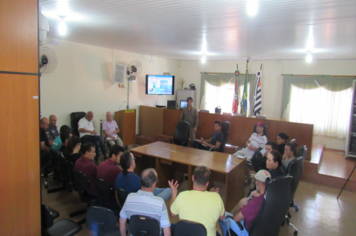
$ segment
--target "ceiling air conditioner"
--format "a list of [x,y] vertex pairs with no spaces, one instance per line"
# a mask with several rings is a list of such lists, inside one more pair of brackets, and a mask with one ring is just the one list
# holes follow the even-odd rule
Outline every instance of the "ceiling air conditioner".
[[112,80],[113,84],[115,82],[120,84],[124,84],[125,83],[125,79],[126,73],[127,65],[122,64],[118,63],[116,63],[115,66],[113,81]]

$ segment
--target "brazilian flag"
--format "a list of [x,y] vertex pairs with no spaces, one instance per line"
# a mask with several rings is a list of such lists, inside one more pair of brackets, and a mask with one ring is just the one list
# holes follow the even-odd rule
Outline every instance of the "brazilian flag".
[[241,113],[246,114],[247,112],[247,99],[248,95],[247,92],[247,88],[248,72],[248,65],[246,68],[246,73],[245,77],[244,86],[243,95],[241,101]]

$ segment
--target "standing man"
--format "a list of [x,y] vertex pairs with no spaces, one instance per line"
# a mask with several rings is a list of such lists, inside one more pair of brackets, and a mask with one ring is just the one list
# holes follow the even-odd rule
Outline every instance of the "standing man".
[[52,146],[53,142],[59,135],[59,133],[56,125],[57,119],[57,117],[53,114],[49,116],[49,126],[46,131],[46,135],[47,134],[50,146]]
[[79,120],[78,125],[78,129],[82,143],[90,142],[94,144],[95,144],[95,154],[96,152],[95,161],[97,165],[99,161],[99,146],[105,159],[107,158],[107,151],[103,142],[101,138],[97,133],[94,126],[93,119],[94,116],[92,111],[89,111],[86,115],[86,116]]
[[116,144],[122,147],[123,145],[123,143],[119,136],[117,135],[120,131],[120,130],[115,120],[112,120],[112,116],[111,112],[107,111],[106,116],[107,120],[103,122],[102,128],[105,134],[105,138],[110,146],[112,147],[115,143]]
[[191,145],[195,140],[195,133],[197,130],[197,129],[199,122],[199,116],[197,110],[197,109],[192,106],[193,101],[192,97],[188,97],[187,100],[187,107],[184,107],[181,114],[180,119],[180,120],[185,121],[187,121],[190,125],[190,129],[189,133],[191,141]]
[[[222,220],[225,218],[225,213],[224,204],[219,194],[219,189],[212,188],[209,193],[207,190],[211,173],[209,169],[205,166],[199,166],[195,168],[192,178],[193,184],[193,190],[182,191],[177,197],[178,182],[169,181],[169,185],[172,190],[171,204],[170,208],[172,217],[179,215],[179,219],[203,224],[207,232],[207,236],[216,236],[216,224],[219,219]],[[176,225],[172,225],[172,231],[173,233]]]

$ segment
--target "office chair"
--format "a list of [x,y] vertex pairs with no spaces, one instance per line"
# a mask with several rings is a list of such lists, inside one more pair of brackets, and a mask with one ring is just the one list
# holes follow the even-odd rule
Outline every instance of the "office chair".
[[262,148],[258,148],[260,149],[256,150],[250,161],[251,161],[252,166],[256,173],[260,170],[262,169],[266,169],[266,158],[264,158],[261,152]]
[[95,184],[98,195],[98,201],[100,205],[101,206],[105,207],[110,208],[108,203],[110,200],[111,199],[115,199],[114,193],[115,193],[113,189],[108,182],[103,179],[99,178],[95,178]]
[[59,215],[59,212],[47,206],[47,208],[49,212],[53,219],[53,220],[59,217],[60,213]]
[[130,233],[133,236],[155,236],[160,235],[160,224],[156,219],[146,216],[138,215],[134,215],[130,217],[130,221],[129,225]]
[[[189,140],[189,135],[190,125],[188,122],[184,121],[179,121],[177,124],[173,138],[173,140],[170,138],[165,141],[166,142],[170,141],[170,143],[174,142],[172,143],[182,146],[188,146]],[[194,141],[193,139],[192,142]]]
[[[287,170],[287,175],[293,177],[293,179],[291,183],[291,190],[290,207],[294,207],[296,212],[298,212],[299,208],[294,203],[294,196],[300,181],[302,175],[303,167],[303,157],[296,157],[289,165]],[[289,212],[288,212],[286,217],[285,218],[287,224],[293,227],[295,231],[294,230],[294,235],[298,235],[298,230],[290,221],[291,216]]]
[[109,209],[104,207],[93,206],[88,208],[86,215],[87,222],[86,222],[89,229],[94,232],[96,236],[121,235],[120,234],[120,229],[116,227],[116,219],[115,215],[113,211]]
[[62,219],[58,221],[54,222],[53,223],[54,220],[47,206],[43,204],[41,204],[41,223],[43,235],[54,236],[71,236],[77,234],[82,228],[80,225],[69,219]]
[[[97,201],[97,196],[90,195],[85,191],[88,189],[89,185],[89,181],[84,173],[78,170],[74,169],[73,172],[73,179],[75,188],[78,192],[79,196],[81,202],[86,203],[87,203],[87,207],[90,207],[93,203]],[[88,208],[76,212],[70,213],[70,218],[86,213],[87,209]],[[85,223],[86,219],[85,218],[77,223],[81,224]]]
[[297,157],[303,157],[303,163],[302,168],[303,166],[302,171],[304,168],[304,164],[306,157],[307,151],[307,147],[308,146],[304,145],[300,147],[297,153]]
[[211,148],[210,151],[214,151],[223,152],[229,136],[229,130],[230,122],[226,121],[225,121],[223,122],[222,123],[221,132],[222,132],[224,136],[224,139],[223,144],[222,142],[220,146],[217,150],[217,148]]
[[175,236],[206,236],[207,234],[207,232],[205,227],[203,224],[192,222],[182,220],[177,223],[176,226],[174,233]]
[[73,135],[75,135],[79,137],[78,124],[79,120],[87,115],[86,114],[85,112],[74,112],[70,114],[71,122],[71,126]]
[[[249,236],[278,236],[280,229],[282,220],[284,220],[285,214],[288,210],[289,205],[291,197],[291,188],[292,176],[284,176],[282,177],[277,177],[271,180],[266,182],[266,186],[265,199],[262,206],[257,215],[253,221],[249,230]],[[229,231],[233,233],[232,229]]]
[[129,192],[122,189],[117,189],[116,191],[120,205],[121,205],[121,209],[123,207],[127,197],[130,193]]

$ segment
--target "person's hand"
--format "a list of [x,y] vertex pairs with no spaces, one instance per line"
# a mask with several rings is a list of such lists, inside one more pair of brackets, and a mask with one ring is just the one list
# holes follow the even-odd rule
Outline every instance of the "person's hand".
[[97,134],[95,130],[91,132],[92,134],[96,135]]
[[210,192],[214,192],[219,193],[219,188],[214,188],[214,187],[210,189]]
[[179,185],[178,181],[170,180],[172,181],[168,181],[169,187],[171,188],[172,192],[172,194],[176,194],[178,190],[177,190],[179,186]]
[[202,136],[201,138],[201,142],[204,142],[204,138]]
[[115,137],[111,135],[109,137],[113,140],[115,140]]
[[260,192],[259,194],[257,190],[253,191],[251,193],[252,196],[256,197],[260,196]]
[[197,128],[194,128],[194,132],[197,132]]

